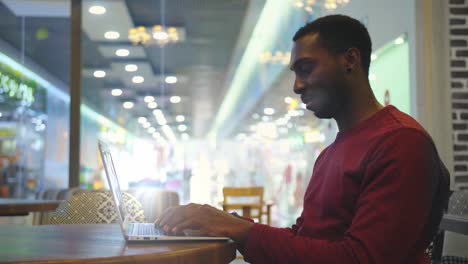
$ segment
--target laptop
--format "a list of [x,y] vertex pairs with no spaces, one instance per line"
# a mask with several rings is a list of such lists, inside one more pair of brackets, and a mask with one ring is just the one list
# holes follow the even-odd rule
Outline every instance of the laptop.
[[111,192],[113,197],[114,203],[118,217],[118,221],[123,235],[126,241],[131,242],[154,241],[201,241],[206,240],[210,241],[219,240],[228,240],[231,238],[225,237],[201,236],[193,236],[198,232],[195,230],[184,230],[185,236],[178,236],[165,234],[165,232],[153,223],[129,223],[123,204],[123,198],[113,160],[109,147],[105,142],[98,140],[98,146]]

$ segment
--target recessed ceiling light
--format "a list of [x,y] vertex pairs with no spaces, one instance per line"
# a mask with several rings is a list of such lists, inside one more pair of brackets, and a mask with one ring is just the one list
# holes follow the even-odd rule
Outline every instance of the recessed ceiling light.
[[144,81],[144,77],[140,76],[135,76],[132,78],[132,82],[138,84],[145,82]]
[[183,124],[182,124],[178,126],[178,130],[182,132],[186,131],[187,130],[187,126]]
[[111,94],[114,96],[118,96],[122,95],[123,91],[120,89],[112,89]]
[[177,115],[176,118],[177,123],[178,122],[182,122],[185,121],[185,117],[182,115]]
[[106,76],[106,72],[102,70],[96,70],[95,72],[94,70],[93,76],[97,78],[102,78]]
[[165,78],[165,82],[169,84],[173,84],[177,82],[177,77],[173,76],[168,76]]
[[125,66],[125,70],[128,72],[134,72],[138,70],[138,66],[134,64],[128,64]]
[[147,128],[151,127],[151,124],[149,122],[146,122],[141,125],[145,128]]
[[273,108],[265,108],[264,110],[264,114],[268,115],[272,115],[276,112],[275,111]]
[[120,49],[116,50],[115,54],[120,57],[125,57],[129,55],[130,53],[128,49]]
[[3,115],[0,111],[0,117],[4,116]]
[[134,103],[132,102],[126,101],[128,102],[125,102],[123,103],[123,107],[126,109],[130,109],[134,107]]
[[154,132],[152,135],[153,138],[156,139],[160,138],[161,136],[159,132]]
[[92,14],[97,15],[101,15],[105,13],[106,13],[106,8],[102,6],[96,5],[92,6],[91,6],[88,11]]
[[147,129],[147,132],[151,134],[152,134],[157,130],[153,127],[151,127]]
[[107,39],[114,40],[119,38],[120,36],[120,34],[118,32],[114,31],[107,31],[104,35],[105,38]]
[[159,105],[155,102],[149,102],[148,104],[148,108],[153,109],[157,107]]
[[138,120],[139,123],[142,124],[146,123],[147,122],[147,118],[145,117],[139,117]]
[[144,102],[148,103],[153,102],[155,101],[153,100],[155,100],[153,96],[145,96],[144,98]]
[[289,104],[293,102],[293,99],[290,97],[285,97],[284,99],[285,103]]
[[171,96],[170,98],[170,102],[176,104],[174,103],[179,103],[181,100],[182,99],[178,96]]

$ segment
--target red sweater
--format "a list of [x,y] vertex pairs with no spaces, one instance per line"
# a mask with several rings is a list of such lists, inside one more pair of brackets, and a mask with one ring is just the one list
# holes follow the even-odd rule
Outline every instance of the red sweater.
[[388,106],[354,127],[344,132],[339,132],[335,141],[321,153],[316,162],[311,180],[304,195],[304,209],[296,224],[289,228],[275,228],[260,224],[254,224],[241,251],[246,261],[257,264],[262,263],[312,263],[316,264],[373,263],[381,264],[430,263],[424,252],[438,227],[448,191],[448,173],[440,160],[432,140],[425,130],[412,118],[392,106]]

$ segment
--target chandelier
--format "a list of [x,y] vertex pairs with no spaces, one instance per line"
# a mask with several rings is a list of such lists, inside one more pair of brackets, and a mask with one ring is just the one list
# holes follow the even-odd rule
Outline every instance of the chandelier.
[[145,45],[150,45],[155,44],[161,46],[163,46],[169,43],[176,43],[185,40],[185,29],[178,27],[167,27],[160,25],[156,25],[151,27],[138,26],[129,30],[128,38],[133,45],[136,45],[140,44]]
[[[316,2],[319,2],[319,0],[292,0],[294,1],[294,5],[298,8],[302,8],[307,12],[312,14],[314,10],[312,7],[320,5]],[[339,6],[341,5],[342,6],[347,4],[352,0],[323,0],[322,3],[324,8],[329,11],[334,10]]]

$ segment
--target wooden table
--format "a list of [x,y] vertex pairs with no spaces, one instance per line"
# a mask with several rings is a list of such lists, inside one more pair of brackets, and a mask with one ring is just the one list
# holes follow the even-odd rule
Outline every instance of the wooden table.
[[183,242],[160,242],[125,243],[119,225],[113,224],[93,224],[91,225],[52,225],[32,226],[6,225],[0,226],[0,263],[69,263],[159,263],[170,264],[193,263],[208,264],[215,263],[228,263],[234,259],[236,254],[236,245],[232,240],[225,242],[214,242],[210,241],[202,242],[189,241]]
[[23,216],[27,215],[31,212],[44,211],[52,211],[56,209],[59,205],[61,201],[57,200],[42,200],[22,199],[18,199],[0,198],[0,216]]

